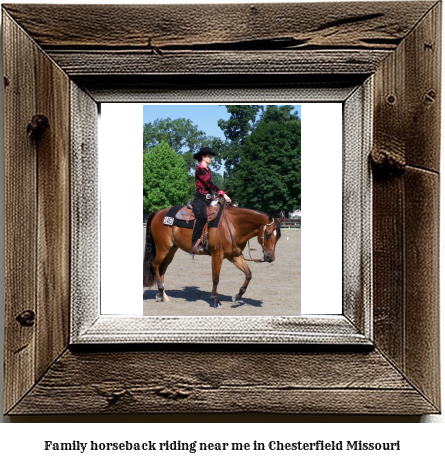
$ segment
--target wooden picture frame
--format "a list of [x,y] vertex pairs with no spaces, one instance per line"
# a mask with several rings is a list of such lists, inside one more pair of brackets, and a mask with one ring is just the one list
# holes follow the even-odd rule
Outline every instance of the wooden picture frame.
[[[441,40],[441,2],[409,1],[383,3],[180,5],[2,5],[5,112],[5,366],[4,413],[11,415],[42,414],[159,413],[423,414],[440,412],[439,351],[439,168]],[[94,120],[99,102],[144,100],[154,92],[173,102],[199,90],[231,89],[238,96],[257,86],[277,90],[359,87],[372,79],[369,163],[372,168],[372,257],[357,256],[358,261],[372,261],[371,312],[364,312],[363,295],[354,296],[353,312],[343,318],[355,338],[343,338],[339,326],[302,320],[312,339],[292,344],[224,344],[220,341],[199,344],[143,343],[128,336],[105,345],[99,340],[73,340],[70,305],[74,293],[90,305],[91,297],[83,291],[83,275],[73,280],[73,271],[94,252],[94,247],[77,247],[74,238],[82,238],[97,219],[97,211],[86,206],[95,189],[83,175],[97,170],[93,154],[97,138]],[[74,207],[71,201],[73,184],[84,186]],[[85,310],[85,317],[94,320],[94,314]]]

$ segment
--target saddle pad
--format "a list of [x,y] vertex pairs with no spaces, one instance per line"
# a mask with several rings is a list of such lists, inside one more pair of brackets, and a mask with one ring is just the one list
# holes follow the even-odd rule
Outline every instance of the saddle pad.
[[[182,228],[193,229],[195,220],[189,221],[185,221],[175,218],[176,214],[180,209],[184,207],[184,205],[177,205],[170,208],[166,215],[164,219],[164,225],[172,226],[174,225]],[[224,208],[220,208],[217,217],[209,223],[209,228],[217,227],[219,223],[220,217]]]

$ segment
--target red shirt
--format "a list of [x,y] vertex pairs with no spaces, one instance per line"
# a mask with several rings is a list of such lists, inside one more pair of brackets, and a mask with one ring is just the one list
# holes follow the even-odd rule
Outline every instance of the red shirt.
[[205,194],[210,194],[214,191],[223,196],[225,192],[218,188],[213,182],[210,169],[205,167],[200,163],[196,169],[195,173],[196,193]]

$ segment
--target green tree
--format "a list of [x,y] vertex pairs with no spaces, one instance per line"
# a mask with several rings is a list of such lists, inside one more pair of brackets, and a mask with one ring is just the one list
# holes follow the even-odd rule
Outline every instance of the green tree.
[[143,147],[144,153],[147,148],[153,147],[164,141],[177,153],[181,153],[184,146],[192,146],[197,142],[197,138],[203,134],[197,127],[193,125],[192,121],[184,118],[173,120],[170,117],[165,119],[157,119],[152,123],[144,124],[143,137]]
[[263,106],[257,105],[225,105],[230,116],[227,121],[220,119],[217,124],[223,132],[227,141],[224,148],[221,148],[221,153],[224,153],[225,169],[229,177],[232,171],[240,162],[240,154],[242,146],[254,127],[258,113],[263,110]]
[[194,171],[197,163],[193,156],[203,146],[208,146],[212,148],[217,155],[213,159],[213,168],[217,170],[221,167],[221,153],[224,147],[224,142],[218,137],[208,136],[195,125],[190,119],[181,118],[175,119],[168,118],[164,119],[157,119],[152,123],[145,123],[143,131],[143,150],[156,146],[162,142],[166,142],[175,152],[183,157],[188,171]]
[[189,197],[188,190],[188,176],[187,167],[183,157],[179,155],[169,146],[167,142],[163,141],[157,145],[146,150],[143,155],[143,208],[147,213],[174,205],[181,204],[187,201]]
[[235,199],[239,201],[242,206],[266,211],[284,209],[288,211],[300,207],[301,203],[301,121],[296,114],[292,112],[293,106],[267,106],[256,126],[246,138],[240,152],[240,163],[233,168],[228,189]]

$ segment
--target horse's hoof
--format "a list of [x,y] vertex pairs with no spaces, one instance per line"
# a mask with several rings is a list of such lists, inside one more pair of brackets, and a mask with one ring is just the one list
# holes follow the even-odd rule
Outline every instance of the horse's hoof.
[[157,294],[156,297],[156,301],[159,302],[163,302],[163,296],[159,294]]
[[238,295],[236,295],[232,297],[232,302],[235,303],[239,301],[240,300],[240,296]]
[[222,306],[221,302],[216,300],[214,302],[214,308],[221,308]]

